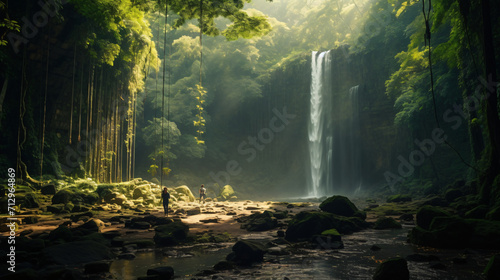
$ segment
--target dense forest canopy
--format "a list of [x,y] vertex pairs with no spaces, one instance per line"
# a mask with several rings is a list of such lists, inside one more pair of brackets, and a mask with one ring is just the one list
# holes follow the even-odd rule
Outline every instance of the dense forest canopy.
[[[498,2],[485,0],[464,1],[342,0],[283,0],[265,1],[201,0],[197,1],[57,0],[24,3],[1,0],[0,55],[3,83],[0,99],[0,128],[2,132],[0,166],[5,169],[14,165],[22,179],[36,183],[56,177],[72,176],[91,177],[100,182],[118,182],[139,176],[173,184],[206,181],[212,171],[227,169],[226,164],[240,157],[237,146],[265,126],[272,115],[272,107],[285,104],[300,117],[308,108],[301,89],[307,88],[310,51],[336,49],[348,60],[378,61],[378,65],[363,65],[373,73],[370,79],[378,81],[384,90],[380,96],[366,96],[367,101],[378,100],[364,107],[364,111],[377,111],[377,104],[388,103],[392,108],[383,110],[392,120],[389,128],[398,141],[386,164],[378,157],[370,168],[378,170],[367,185],[385,185],[398,190],[418,185],[438,189],[458,178],[474,181],[484,200],[499,198],[500,149],[500,128],[497,77],[500,21],[492,16],[499,12]],[[272,143],[261,150],[264,161],[245,165],[243,173],[234,181],[260,190],[299,169],[293,154],[302,155],[300,133],[293,132],[302,123],[298,120],[280,136],[280,144]],[[406,176],[396,172],[400,163],[397,156],[421,148],[424,139],[432,139],[432,129],[440,129],[447,140],[424,147],[427,159]]]

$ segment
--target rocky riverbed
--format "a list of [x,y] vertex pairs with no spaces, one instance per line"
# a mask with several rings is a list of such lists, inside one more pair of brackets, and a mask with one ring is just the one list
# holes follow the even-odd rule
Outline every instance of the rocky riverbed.
[[[9,228],[2,229],[1,250],[2,264],[0,273],[1,279],[431,279],[496,279],[495,269],[485,270],[489,262],[498,262],[498,222],[461,218],[450,208],[435,205],[436,197],[412,201],[401,196],[386,200],[358,199],[351,201],[345,197],[337,196],[315,200],[289,201],[262,201],[240,200],[231,186],[224,186],[218,195],[201,202],[196,200],[188,186],[170,188],[172,199],[169,214],[165,216],[159,202],[160,187],[147,181],[139,180],[117,184],[98,185],[90,180],[80,180],[67,185],[46,185],[40,188],[25,186],[19,188],[19,204],[15,234],[15,272],[9,271],[10,246],[8,242]],[[438,246],[446,241],[455,246]],[[3,226],[9,216],[3,215]]]

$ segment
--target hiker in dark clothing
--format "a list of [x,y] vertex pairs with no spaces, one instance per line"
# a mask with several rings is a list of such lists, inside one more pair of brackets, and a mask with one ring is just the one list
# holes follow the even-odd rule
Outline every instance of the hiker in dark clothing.
[[168,215],[168,207],[170,196],[166,187],[165,187],[162,192],[161,197],[162,203],[163,201],[164,213],[167,217]]

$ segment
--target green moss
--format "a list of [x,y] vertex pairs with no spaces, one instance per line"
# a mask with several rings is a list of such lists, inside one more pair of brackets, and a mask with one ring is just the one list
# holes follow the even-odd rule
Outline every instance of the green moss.
[[377,220],[374,225],[374,229],[401,229],[402,227],[402,225],[398,222],[392,218],[388,217],[382,217]]
[[340,234],[337,230],[333,228],[334,229],[329,229],[322,232],[321,235],[329,235],[340,236]]
[[364,219],[366,218],[366,213],[358,210],[358,209],[346,196],[335,195],[328,198],[322,202],[319,206],[320,209],[326,212],[338,215],[349,217],[355,216]]
[[390,196],[389,196],[386,201],[389,203],[396,202],[408,202],[412,201],[412,199],[409,195],[403,194],[398,194]]
[[417,212],[416,217],[416,221],[417,225],[425,229],[429,229],[430,226],[432,221],[435,217],[439,217],[442,216],[447,217],[451,215],[451,214],[441,208],[433,206],[428,206],[428,205],[420,208]]

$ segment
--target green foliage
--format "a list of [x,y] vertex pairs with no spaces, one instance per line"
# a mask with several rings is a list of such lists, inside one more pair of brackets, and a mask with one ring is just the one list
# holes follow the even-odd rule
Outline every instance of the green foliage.
[[[170,159],[174,159],[178,156],[172,152],[172,146],[177,145],[179,141],[181,134],[175,123],[169,121],[164,118],[155,118],[151,121],[148,121],[148,125],[143,129],[143,136],[146,144],[158,148],[149,156],[152,158],[157,158],[160,156]],[[165,139],[162,139],[162,134],[163,132],[163,138]],[[164,141],[162,144],[162,140]]]

